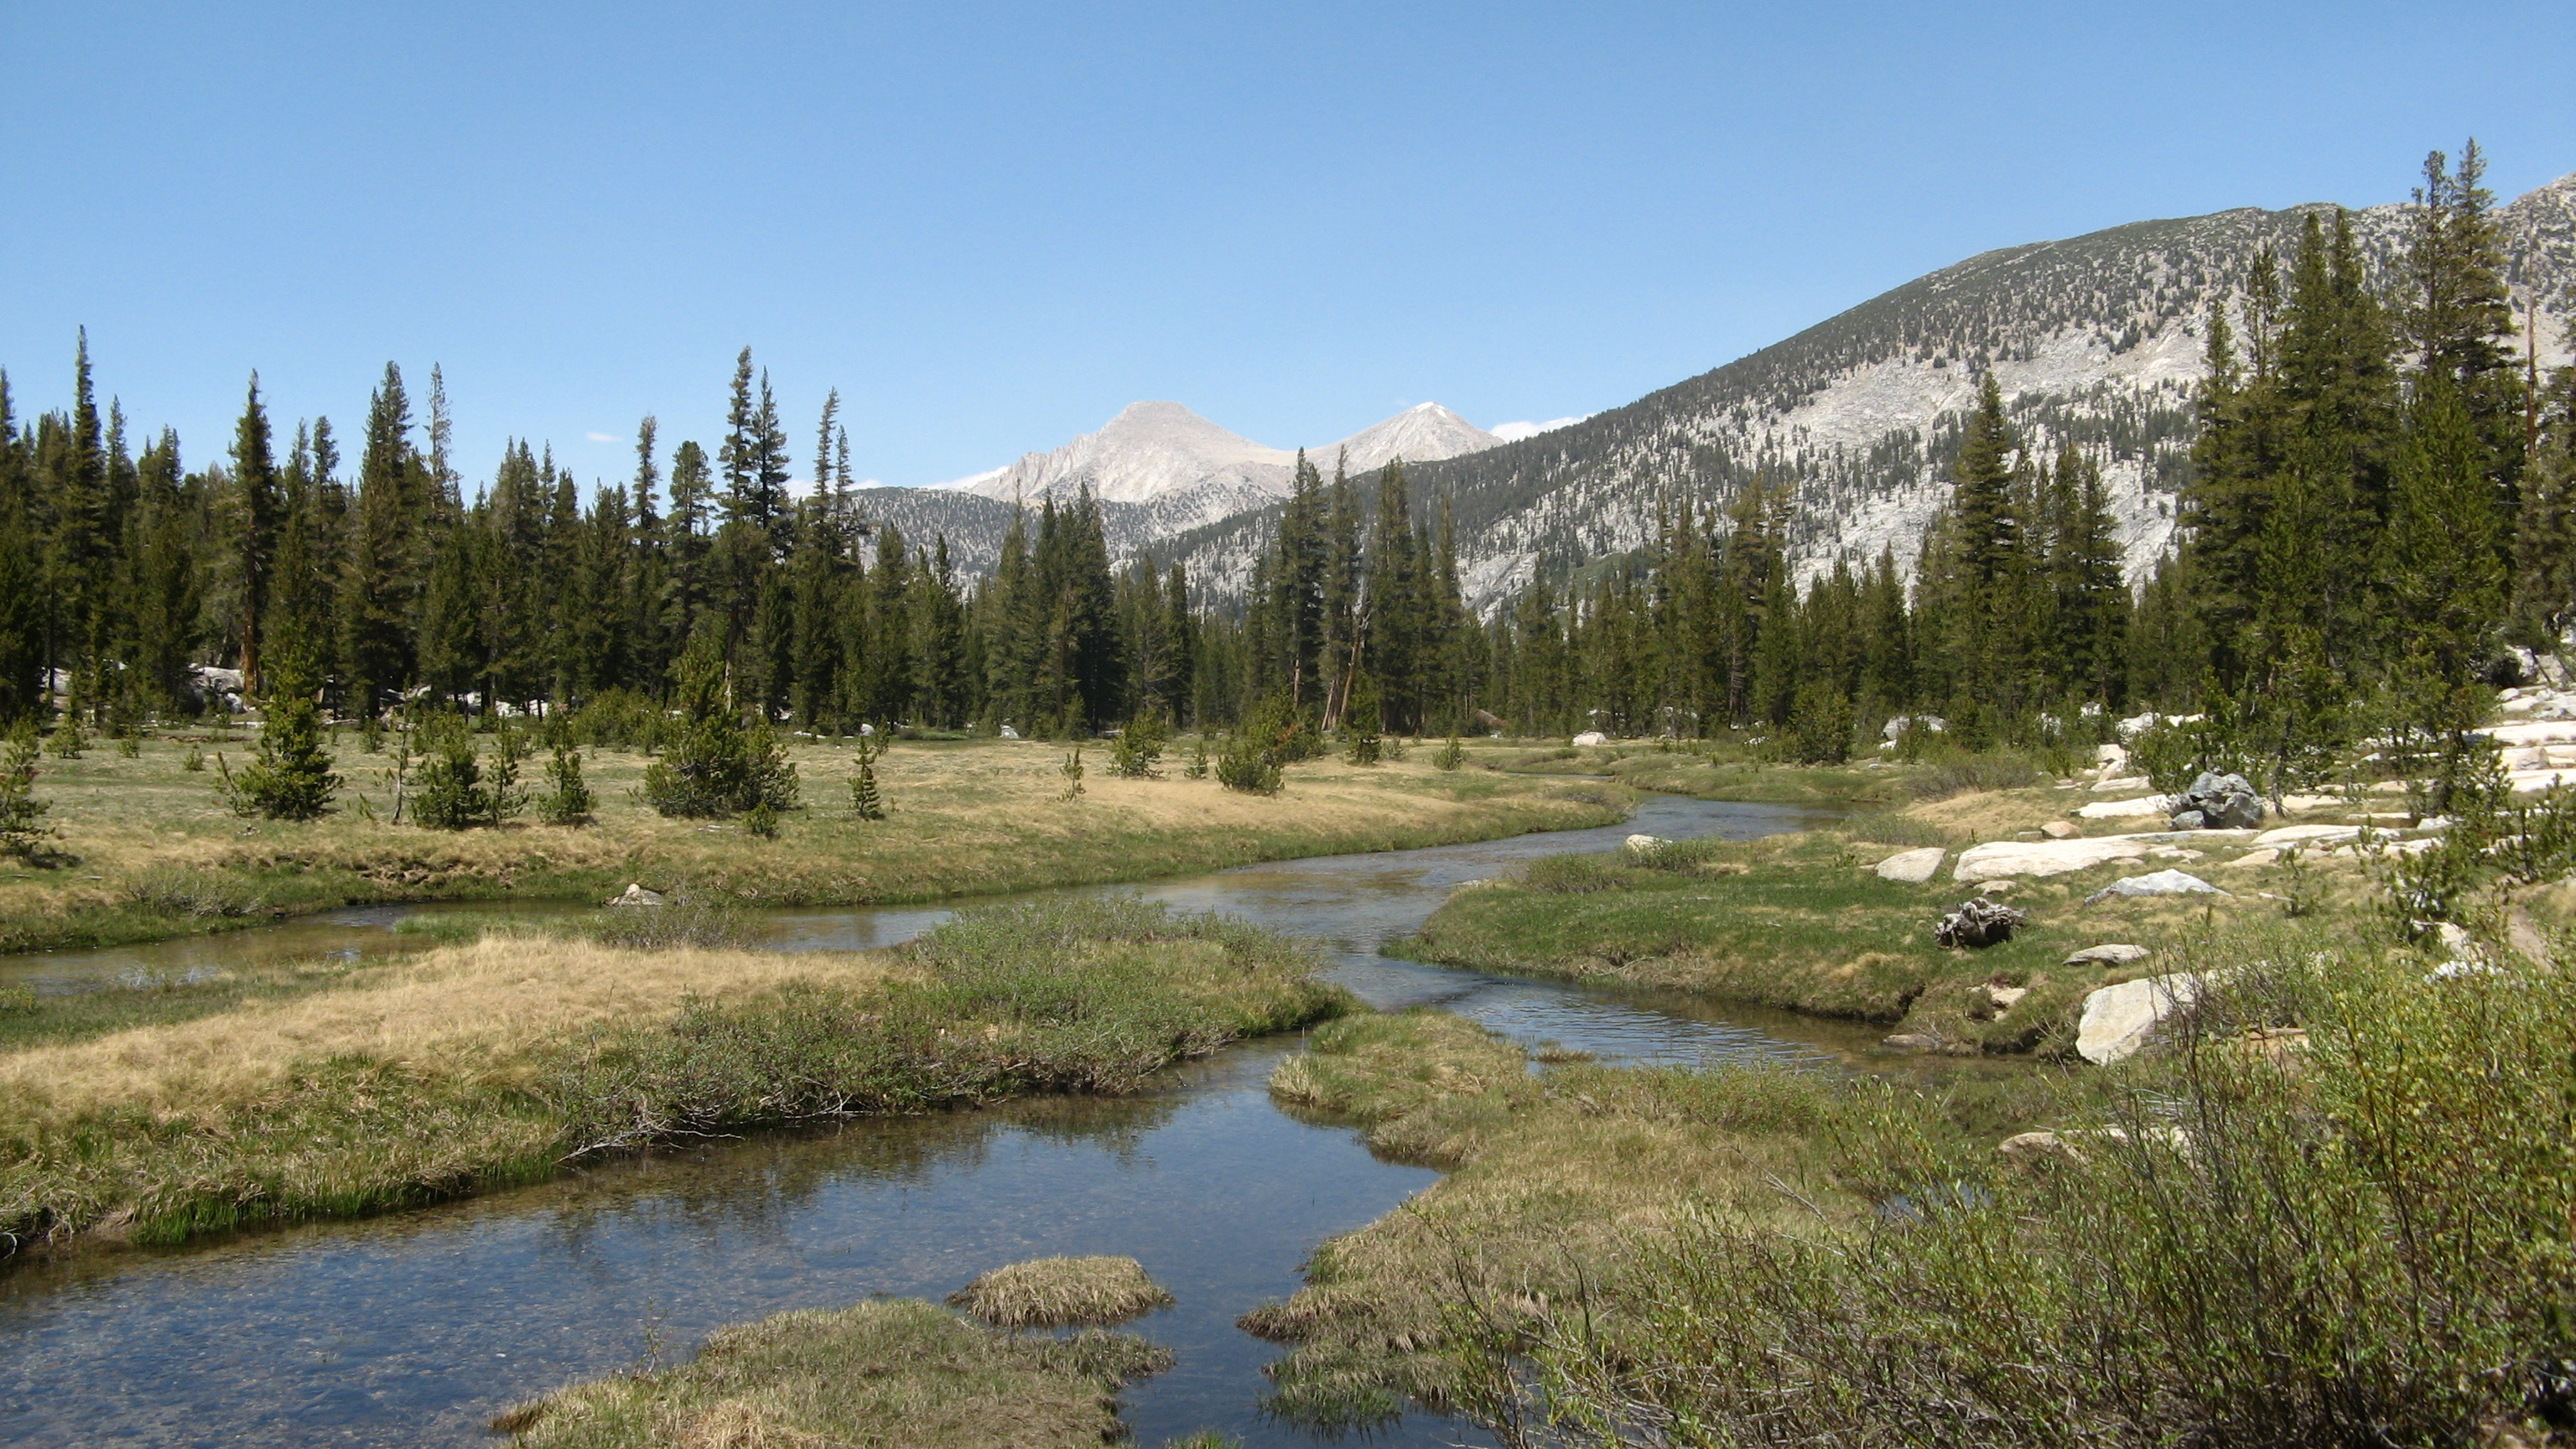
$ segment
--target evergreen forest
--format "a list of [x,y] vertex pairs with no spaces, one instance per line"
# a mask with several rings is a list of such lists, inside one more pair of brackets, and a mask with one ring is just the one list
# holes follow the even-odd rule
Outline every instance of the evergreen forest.
[[1802,580],[1786,550],[1791,492],[1759,477],[1721,497],[1675,492],[1660,504],[1650,548],[1543,575],[1481,617],[1464,602],[1450,500],[1408,487],[1400,461],[1361,478],[1298,458],[1292,493],[1244,578],[1213,592],[1156,558],[1112,559],[1088,493],[1022,511],[989,578],[961,580],[940,537],[912,538],[859,510],[837,393],[821,409],[802,493],[788,427],[747,347],[735,361],[722,437],[664,448],[653,417],[638,423],[632,476],[584,483],[540,445],[518,440],[469,488],[437,368],[421,403],[389,362],[351,438],[326,418],[272,420],[253,374],[230,439],[190,462],[173,430],[143,437],[93,380],[86,334],[75,342],[70,406],[22,420],[0,371],[0,719],[71,717],[110,732],[206,707],[205,667],[238,670],[247,700],[288,687],[342,720],[378,721],[390,711],[571,713],[630,738],[676,702],[687,658],[717,658],[739,711],[819,734],[853,733],[864,722],[1069,739],[1138,720],[1216,731],[1280,708],[1327,732],[1755,735],[1791,759],[1836,760],[1877,743],[1888,720],[1937,718],[1959,744],[2033,744],[2083,733],[2129,711],[2199,712],[2226,723],[2238,754],[2288,778],[2391,720],[2443,734],[2475,723],[2474,691],[2557,649],[2576,612],[2576,370],[2540,371],[2536,336],[2516,334],[2501,238],[2476,147],[2428,160],[2401,263],[2373,278],[2344,215],[2312,219],[2291,255],[2263,253],[2204,322],[2208,368],[2175,548],[2131,580],[2096,456],[2022,428],[1991,374],[1941,467],[1952,497],[1912,557],[1839,558]]

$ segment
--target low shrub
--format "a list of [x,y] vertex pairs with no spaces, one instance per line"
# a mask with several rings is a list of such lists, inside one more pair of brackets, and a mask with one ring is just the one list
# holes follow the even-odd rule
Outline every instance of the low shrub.
[[[2265,956],[2219,940],[2178,965],[2231,971],[2172,1052],[2120,1073],[2100,1107],[2074,1112],[2054,1154],[2012,1165],[1993,1154],[1931,1151],[1901,1120],[1874,1136],[1883,1211],[1847,1233],[1784,1234],[1699,1209],[1586,1300],[1480,1340],[1501,1361],[1516,1363],[1574,1444],[1821,1442],[1862,1446],[2133,1444],[2305,1445],[2543,1443],[2576,1407],[2567,1365],[2576,1335],[2576,1153],[2576,991],[2563,971],[2523,964],[2509,974],[2430,978],[2419,956],[2362,949]],[[2307,1030],[2303,1047],[2246,1032],[2292,1021]]]
[[1911,791],[1918,799],[1935,800],[1966,793],[2026,788],[2046,783],[2046,776],[2036,762],[2024,755],[2005,750],[1980,753],[1946,753],[1928,756],[1924,766],[1908,782]]

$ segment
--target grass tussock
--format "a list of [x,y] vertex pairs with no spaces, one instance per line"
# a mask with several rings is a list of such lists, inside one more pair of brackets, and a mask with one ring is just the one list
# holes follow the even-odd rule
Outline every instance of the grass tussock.
[[[1634,800],[1623,788],[1436,770],[1427,753],[1369,769],[1326,758],[1292,767],[1283,796],[1257,798],[1186,778],[1097,780],[1076,807],[1058,805],[1057,753],[1031,742],[902,742],[872,764],[894,829],[828,805],[786,813],[773,840],[731,823],[663,819],[636,795],[649,757],[629,750],[592,750],[582,766],[597,800],[595,824],[579,828],[524,822],[461,834],[390,823],[395,802],[382,763],[345,738],[337,747],[336,767],[354,783],[334,813],[312,822],[239,821],[204,774],[184,769],[185,754],[216,742],[150,738],[130,760],[99,750],[79,760],[44,761],[35,787],[61,837],[57,854],[0,871],[0,951],[157,939],[363,902],[520,899],[601,900],[636,881],[660,891],[772,905],[889,903],[1127,880],[1307,855],[1407,847],[1614,822]],[[836,743],[804,741],[787,748],[814,801],[846,800],[856,752]]]
[[[1163,1067],[1247,1035],[1296,1027],[1343,1010],[1347,998],[1315,981],[1304,952],[1238,922],[1182,917],[1133,901],[971,912],[901,951],[834,956],[688,948],[636,951],[578,939],[504,935],[265,994],[210,995],[210,1009],[76,1037],[34,1038],[0,1056],[0,1229],[22,1242],[105,1232],[155,1243],[260,1220],[370,1212],[532,1179],[586,1154],[838,1115],[932,1110],[1033,1092],[1130,1092]],[[102,1012],[128,993],[95,993]]]
[[[1478,1339],[1489,1360],[1512,1364],[1519,1386],[1487,1408],[1494,1417],[1550,1415],[1571,1444],[1821,1442],[1860,1446],[2562,1444],[2576,1409],[2569,1371],[2576,1195],[2576,986],[2562,970],[2520,961],[2502,973],[2433,978],[2413,952],[2295,950],[2221,935],[2176,964],[2229,973],[2176,1051],[2109,1075],[2099,1096],[2059,1122],[2082,1151],[2020,1164],[1895,1134],[1893,1212],[1854,1220],[1823,1236],[1782,1233],[1719,1202],[1692,1203],[1667,1233],[1636,1238],[1633,1268]],[[2287,1023],[2306,1029],[2306,1049],[2288,1056],[2246,1047],[2245,1029]]]
[[1062,1339],[1000,1332],[920,1300],[882,1300],[837,1311],[801,1310],[717,1331],[686,1364],[571,1387],[498,1417],[493,1427],[529,1449],[746,1449],[756,1446],[846,1446],[850,1449],[1089,1449],[1122,1436],[1114,1396],[1121,1385],[1169,1367],[1169,1351],[1128,1335],[1088,1332]]
[[997,1328],[1109,1327],[1173,1304],[1173,1295],[1149,1277],[1140,1263],[1131,1257],[1102,1255],[1043,1258],[1004,1266],[980,1275],[947,1301]]

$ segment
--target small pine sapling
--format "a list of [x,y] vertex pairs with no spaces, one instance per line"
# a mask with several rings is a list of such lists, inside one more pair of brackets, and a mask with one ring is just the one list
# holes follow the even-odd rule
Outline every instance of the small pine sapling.
[[595,799],[584,778],[579,750],[567,741],[555,745],[547,770],[550,789],[541,801],[541,817],[549,824],[578,827],[591,823],[595,807]]
[[1130,721],[1112,742],[1112,774],[1121,778],[1138,779],[1161,778],[1161,772],[1157,767],[1168,738],[1168,729],[1159,714],[1148,714]]
[[1058,769],[1067,782],[1066,787],[1059,799],[1071,801],[1084,793],[1083,781],[1084,769],[1081,758],[1083,747],[1077,742]]
[[779,833],[779,813],[765,798],[753,806],[744,816],[744,827],[753,836],[766,840],[775,840]]
[[531,790],[520,781],[520,765],[531,754],[531,743],[526,731],[507,719],[498,722],[495,731],[495,753],[493,765],[487,776],[487,824],[497,826],[520,815],[530,802]]
[[192,773],[202,772],[206,766],[206,757],[199,743],[192,740],[181,763],[184,771]]
[[42,817],[49,811],[49,803],[35,799],[31,790],[37,774],[38,743],[32,718],[23,717],[0,749],[0,849],[24,858],[32,855],[50,830],[42,824]]
[[884,746],[878,739],[862,735],[856,742],[856,770],[851,782],[852,812],[855,818],[864,821],[883,820],[885,814],[873,765],[884,754]]
[[1382,736],[1383,712],[1379,691],[1372,675],[1361,671],[1353,682],[1343,724],[1343,732],[1347,745],[1346,756],[1351,765],[1374,766],[1380,763],[1383,750]]
[[453,714],[436,714],[421,725],[423,755],[410,804],[412,823],[425,829],[464,830],[481,823],[489,814],[488,794],[474,745],[464,719]]
[[1461,767],[1464,761],[1463,747],[1458,737],[1453,733],[1433,760],[1438,769],[1445,772],[1455,771]]
[[239,815],[308,822],[330,811],[332,798],[343,781],[331,770],[332,758],[323,747],[321,721],[312,683],[295,672],[282,670],[267,708],[254,757],[236,778],[218,757],[233,808]]
[[86,746],[86,738],[81,728],[78,708],[65,710],[50,740],[52,752],[58,759],[80,759]]
[[1192,780],[1206,779],[1210,772],[1210,760],[1205,732],[1203,728],[1193,739],[1191,751],[1183,770],[1185,778]]

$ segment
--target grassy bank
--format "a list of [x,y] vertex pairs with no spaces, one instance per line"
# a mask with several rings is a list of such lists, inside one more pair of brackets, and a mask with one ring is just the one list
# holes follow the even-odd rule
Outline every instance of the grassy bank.
[[[1967,1054],[2065,1051],[2084,995],[2101,986],[2166,970],[2170,948],[2217,919],[2280,915],[2284,901],[2350,931],[2367,925],[2367,880],[2352,857],[2288,866],[2224,868],[2181,846],[2150,847],[2138,858],[2004,885],[2005,898],[2030,919],[2010,941],[1977,951],[1939,947],[1931,933],[1938,919],[1977,891],[1942,872],[1921,885],[1880,879],[1873,867],[1901,849],[2027,837],[2068,808],[2063,791],[2022,789],[1966,792],[1911,804],[1900,813],[1858,813],[1838,827],[1743,842],[1685,841],[1652,852],[1546,858],[1511,876],[1455,893],[1398,952],[1436,963],[1572,980],[1683,990],[1722,1000],[1874,1023],[1929,1048]],[[2205,872],[2231,894],[2088,899],[2112,879],[2175,866]],[[2071,953],[2110,943],[2140,945],[2157,954],[2131,965],[2065,964]]]
[[559,936],[493,935],[384,966],[274,973],[252,981],[31,1002],[7,1021],[0,1056],[0,1227],[21,1244],[116,1238],[155,1243],[261,1221],[367,1213],[534,1179],[586,1155],[696,1136],[848,1114],[931,1111],[1035,1092],[1125,1092],[1175,1060],[1337,1013],[1345,998],[1315,981],[1300,951],[1249,926],[1115,902],[973,912],[894,952],[789,955],[684,943],[643,949]]
[[1064,801],[1063,748],[1019,741],[900,742],[875,766],[889,818],[860,822],[848,810],[852,754],[836,745],[800,741],[790,747],[807,808],[787,815],[775,840],[759,839],[735,824],[660,818],[636,797],[647,757],[619,749],[591,752],[584,766],[599,803],[596,824],[579,829],[520,822],[495,830],[443,832],[389,824],[394,803],[389,761],[344,738],[335,765],[350,783],[335,814],[310,824],[242,821],[223,808],[213,768],[185,770],[188,752],[242,754],[244,741],[145,740],[136,759],[101,744],[76,760],[43,759],[36,788],[59,835],[36,861],[0,858],[0,951],[156,939],[363,902],[445,899],[602,899],[634,881],[661,890],[695,889],[768,905],[893,903],[1052,886],[1127,881],[1273,859],[1418,846],[1615,822],[1634,797],[1601,783],[1510,779],[1484,770],[1438,771],[1420,748],[1403,761],[1365,769],[1330,758],[1291,767],[1284,794],[1262,798],[1183,778],[1176,759],[1158,781],[1110,778],[1102,760],[1088,764],[1082,796]]
[[1476,758],[1494,768],[1522,774],[1605,777],[1629,787],[1707,799],[1829,808],[1890,808],[1967,791],[2012,788],[2040,783],[2044,773],[2036,763],[2010,751],[1981,754],[1950,753],[1909,761],[1865,757],[1837,765],[1795,765],[1769,759],[1760,748],[1732,739],[1678,741],[1627,741],[1595,746],[1492,742]]
[[1517,1414],[1510,1359],[1486,1346],[1556,1305],[1575,1305],[1700,1210],[1798,1241],[1852,1232],[1891,1187],[1864,1147],[1843,1161],[1818,1150],[1824,1142],[1865,1143],[1891,1128],[1903,1098],[1908,1121],[1949,1141],[1986,1140],[2024,1125],[2037,1095],[1976,1082],[1937,1096],[1769,1065],[1691,1071],[1565,1064],[1533,1076],[1522,1049],[1445,1013],[1345,1017],[1316,1031],[1310,1052],[1281,1063],[1271,1092],[1290,1108],[1363,1125],[1376,1152],[1447,1169],[1449,1174],[1398,1212],[1323,1245],[1306,1266],[1307,1288],[1245,1316],[1246,1330],[1296,1345],[1275,1368],[1275,1409],[1296,1421],[1334,1430],[1360,1429],[1415,1404],[1505,1425]]

